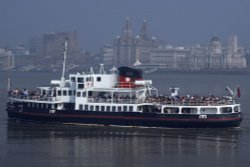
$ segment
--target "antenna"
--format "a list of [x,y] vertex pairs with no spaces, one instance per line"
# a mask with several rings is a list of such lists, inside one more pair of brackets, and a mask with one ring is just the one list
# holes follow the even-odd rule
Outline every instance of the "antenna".
[[63,87],[65,86],[65,76],[66,62],[67,53],[68,45],[68,39],[67,37],[64,43],[64,55],[63,66],[61,80],[60,86]]

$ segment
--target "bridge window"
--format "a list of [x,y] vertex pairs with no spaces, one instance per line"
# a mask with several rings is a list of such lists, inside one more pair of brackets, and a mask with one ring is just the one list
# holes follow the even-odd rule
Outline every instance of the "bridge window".
[[75,77],[71,77],[71,81],[74,82],[76,81],[76,78]]
[[84,88],[84,84],[78,84],[78,89],[83,89]]
[[122,109],[122,107],[120,106],[118,106],[118,111],[119,113]]
[[123,111],[127,111],[127,106],[123,106]]
[[100,82],[101,81],[101,77],[97,77],[97,82]]
[[106,108],[106,112],[107,110],[109,113],[110,109],[110,106],[107,106]]
[[165,107],[163,112],[165,113],[172,114],[178,114],[179,112],[179,108],[177,107]]
[[116,110],[116,106],[112,106],[112,111],[115,112]]
[[133,110],[133,106],[129,106],[129,112],[132,112]]
[[88,105],[85,105],[84,109],[85,107],[85,110],[88,110]]
[[85,80],[81,77],[77,78],[77,80],[78,83],[83,83],[84,81]]
[[103,106],[101,106],[101,111],[105,111],[105,107]]
[[99,111],[99,106],[95,106],[95,111]]

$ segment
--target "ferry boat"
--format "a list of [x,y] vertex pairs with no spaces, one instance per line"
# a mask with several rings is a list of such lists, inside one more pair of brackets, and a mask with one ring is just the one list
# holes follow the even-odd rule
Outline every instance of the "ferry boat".
[[137,127],[191,128],[216,128],[239,127],[242,120],[242,115],[240,105],[234,92],[228,88],[230,95],[220,97],[214,96],[180,96],[178,93],[179,88],[171,88],[171,95],[160,96],[157,89],[152,85],[152,81],[143,79],[141,70],[126,67],[114,68],[108,74],[105,70],[103,64],[100,65],[100,69],[97,73],[92,69],[87,73],[83,73],[69,74],[68,79],[65,79],[65,72],[67,48],[67,39],[65,42],[64,57],[62,75],[60,80],[52,80],[49,86],[41,86],[35,91],[26,89],[22,90],[14,89],[10,89],[8,93],[7,111],[9,119],[16,119],[49,123],[83,124],[88,125],[120,126]]

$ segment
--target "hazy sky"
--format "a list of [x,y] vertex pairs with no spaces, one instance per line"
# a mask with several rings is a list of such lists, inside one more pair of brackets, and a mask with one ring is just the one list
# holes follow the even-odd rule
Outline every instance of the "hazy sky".
[[147,19],[150,34],[173,45],[188,45],[200,43],[206,43],[215,33],[220,37],[223,42],[227,42],[227,37],[234,34],[238,35],[240,44],[244,46],[250,46],[250,0],[0,0],[0,46],[25,44],[27,45],[29,37],[40,36],[45,32],[60,31],[78,31],[80,40],[80,46],[85,49],[95,52],[97,52],[102,45],[106,43],[111,43],[114,38],[121,33],[124,25],[124,21],[126,17],[130,18],[134,35],[138,35],[143,19]]

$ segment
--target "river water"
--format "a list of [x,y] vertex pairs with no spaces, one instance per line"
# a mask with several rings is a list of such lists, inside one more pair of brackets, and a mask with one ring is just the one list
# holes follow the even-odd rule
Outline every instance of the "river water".
[[250,98],[250,75],[244,74],[195,74],[181,73],[173,74],[169,73],[153,74],[147,74],[145,78],[153,80],[153,85],[158,88],[160,92],[165,94],[169,92],[169,87],[180,87],[180,95],[207,95],[212,94],[221,96],[226,94],[225,87],[228,86],[235,88],[237,84],[240,85],[241,93],[240,101],[242,105],[243,121],[240,128],[226,129],[164,129],[142,128],[105,127],[101,126],[87,126],[44,124],[31,123],[8,120],[5,109],[6,98],[7,78],[11,78],[14,86],[22,88],[35,88],[36,86],[49,84],[51,79],[59,79],[61,74],[55,73],[40,73],[0,72],[0,167],[18,167],[22,166],[43,167],[77,167],[81,166],[90,167],[149,167],[154,166],[161,167],[169,166],[173,167],[177,166],[208,167],[236,167],[234,166],[248,167],[250,163]]

